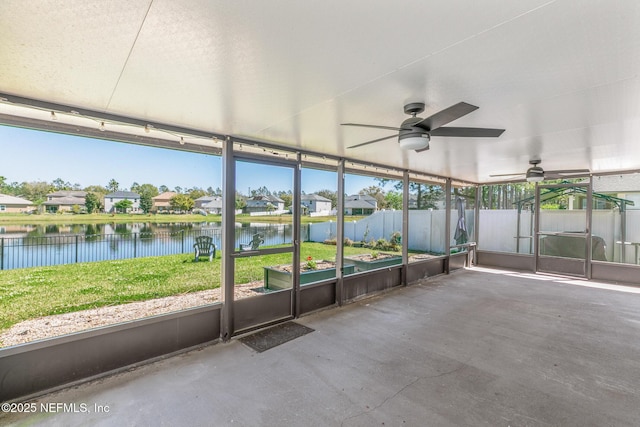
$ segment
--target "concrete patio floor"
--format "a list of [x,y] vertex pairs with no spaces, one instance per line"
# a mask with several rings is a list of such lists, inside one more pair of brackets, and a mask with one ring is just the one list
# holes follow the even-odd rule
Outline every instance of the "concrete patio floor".
[[[316,331],[258,354],[237,340],[206,347],[37,398],[35,414],[0,414],[0,424],[24,425],[97,426],[448,426],[640,426],[640,288],[613,286],[557,277],[476,268],[433,278],[340,308],[322,311],[296,320]],[[43,413],[41,403],[58,413]]]

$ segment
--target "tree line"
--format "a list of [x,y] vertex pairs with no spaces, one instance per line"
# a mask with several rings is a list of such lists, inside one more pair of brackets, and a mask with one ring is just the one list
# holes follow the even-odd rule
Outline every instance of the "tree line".
[[[0,194],[5,194],[23,198],[30,201],[39,206],[47,200],[47,194],[59,191],[85,191],[87,194],[85,198],[85,208],[89,213],[98,212],[104,208],[104,195],[118,191],[131,191],[140,195],[140,208],[147,214],[153,206],[152,199],[159,194],[169,191],[173,191],[177,193],[170,203],[175,210],[186,211],[193,209],[195,199],[205,196],[221,196],[222,191],[219,187],[215,189],[211,187],[204,189],[199,187],[185,188],[178,186],[171,190],[166,185],[156,186],[148,183],[142,184],[135,182],[128,189],[121,186],[117,180],[111,179],[105,186],[99,185],[91,185],[84,187],[78,183],[72,184],[68,181],[58,178],[50,182],[44,181],[18,182],[9,182],[6,177],[0,175]],[[131,201],[126,200],[116,203],[115,207],[120,211],[125,211],[133,205]]]
[[[378,209],[390,209],[401,210],[403,205],[403,196],[402,181],[397,181],[384,178],[373,178],[380,185],[375,185],[369,186],[358,191],[358,195],[366,195],[376,199]],[[411,182],[409,190],[414,202],[413,207],[417,209],[438,209],[444,199],[444,190],[441,186],[428,184]],[[251,196],[261,195],[270,196],[277,196],[285,202],[285,206],[291,206],[292,202],[292,191],[278,191],[272,192],[264,186],[250,191]],[[338,192],[328,189],[323,189],[312,193],[330,199],[333,209],[337,207]],[[388,184],[392,185],[392,190],[385,190],[384,187]],[[236,203],[237,209],[242,207]]]
[[[128,188],[123,188],[117,180],[112,179],[105,185],[91,185],[84,187],[77,183],[72,184],[68,181],[58,178],[50,182],[43,181],[21,182],[9,182],[6,177],[0,175],[0,193],[20,197],[31,201],[36,205],[40,205],[47,200],[47,194],[57,191],[70,190],[80,190],[88,193],[85,205],[88,212],[100,211],[104,205],[104,195],[121,190],[134,192],[140,195],[140,207],[145,213],[152,209],[152,198],[164,192],[171,191],[177,193],[171,202],[172,209],[179,211],[190,211],[194,206],[195,200],[204,196],[222,196],[222,191],[219,187],[215,188],[209,187],[205,189],[198,187],[184,188],[177,186],[172,189],[165,185],[157,187],[152,184],[135,182]],[[533,196],[536,187],[530,183],[514,183],[501,185],[489,185],[481,187],[481,197],[480,206],[484,209],[513,209],[517,201]],[[374,178],[379,185],[373,185],[362,189],[357,193],[375,198],[379,209],[402,209],[402,181],[394,181],[384,178]],[[419,209],[437,209],[445,197],[443,186],[411,182],[409,191],[413,200],[413,207]],[[286,207],[292,206],[293,196],[292,191],[271,191],[265,186],[250,190],[246,195],[236,191],[236,209],[245,208],[247,198],[258,196],[275,196],[284,201]],[[337,206],[337,191],[322,189],[313,193],[331,200],[332,208]],[[475,188],[454,189],[454,194],[462,196],[470,200],[475,200]],[[126,202],[117,208],[126,211]],[[392,185],[392,190],[384,190],[388,183]]]
[[222,191],[219,187],[215,189],[211,187],[204,189],[199,187],[185,188],[177,186],[172,190],[165,185],[157,187],[152,184],[141,184],[134,182],[129,188],[121,187],[120,183],[112,178],[105,186],[99,185],[91,185],[84,187],[78,183],[72,184],[68,181],[58,178],[50,182],[42,181],[20,182],[9,182],[6,177],[0,175],[0,193],[23,198],[31,201],[36,204],[40,204],[47,200],[47,194],[57,191],[74,190],[88,192],[103,196],[110,193],[118,191],[131,191],[140,194],[149,194],[153,197],[164,192],[173,191],[179,194],[184,194],[194,199],[205,196],[210,196],[221,195]]
[[[210,187],[204,189],[199,187],[185,188],[177,186],[172,189],[165,185],[157,186],[147,183],[140,184],[136,181],[128,188],[122,186],[116,179],[112,179],[105,185],[90,185],[84,187],[77,183],[73,184],[60,178],[51,181],[9,182],[6,177],[0,175],[0,193],[11,195],[29,200],[38,206],[47,201],[47,195],[56,191],[78,190],[86,192],[85,207],[89,213],[101,211],[104,207],[104,195],[118,191],[131,191],[140,195],[140,207],[143,212],[148,213],[153,206],[152,199],[159,194],[170,191],[177,193],[171,200],[171,207],[177,211],[190,211],[194,206],[195,200],[204,196],[222,196],[222,189]],[[402,192],[401,183],[395,185],[394,190],[386,191],[382,188],[389,180],[378,179],[379,184],[361,189],[358,194],[371,196],[376,199],[378,208],[383,209],[402,209]],[[437,208],[437,202],[443,199],[443,190],[438,186],[411,183],[411,191],[415,193],[418,209]],[[284,201],[285,207],[291,207],[293,199],[292,190],[282,191],[272,191],[265,186],[250,190],[246,195],[236,191],[235,204],[237,210],[245,207],[247,198],[258,196],[275,196]],[[330,189],[322,189],[313,193],[331,200],[332,209],[337,206],[338,192]],[[116,210],[125,211],[131,207],[127,200],[116,203]]]

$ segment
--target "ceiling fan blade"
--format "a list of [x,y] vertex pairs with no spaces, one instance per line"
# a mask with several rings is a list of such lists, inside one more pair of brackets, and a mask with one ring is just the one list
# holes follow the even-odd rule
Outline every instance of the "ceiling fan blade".
[[429,132],[432,136],[455,137],[498,137],[506,130],[502,129],[482,128],[455,127],[441,127]]
[[454,105],[432,115],[413,125],[422,128],[428,131],[431,131],[441,127],[478,109],[479,107],[463,102]]
[[397,133],[393,135],[381,138],[376,139],[358,144],[351,146],[347,147],[347,149],[350,149],[359,147],[377,142],[383,141],[389,139],[398,137]]
[[498,177],[515,176],[524,176],[527,174],[523,173],[509,173],[507,174],[493,174],[488,176],[493,177]]
[[350,123],[343,123],[340,125],[345,126],[351,126],[360,127],[373,128],[390,130],[399,131],[403,128],[385,126],[373,125],[364,124]]
[[545,176],[551,175],[560,176],[584,175],[585,174],[590,173],[590,169],[573,169],[569,170],[553,170],[545,171]]

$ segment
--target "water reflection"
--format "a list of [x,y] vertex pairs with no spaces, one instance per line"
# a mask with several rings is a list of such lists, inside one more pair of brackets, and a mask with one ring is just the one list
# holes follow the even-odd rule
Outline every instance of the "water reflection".
[[[0,270],[6,269],[96,261],[191,253],[196,236],[207,235],[212,237],[217,248],[221,248],[222,232],[221,222],[191,222],[169,223],[140,222],[132,223],[49,225],[32,224],[0,227]],[[263,237],[263,246],[292,244],[293,237],[292,224],[235,224],[235,249],[250,241],[253,234],[260,233]],[[303,225],[303,235],[308,235],[307,225]]]
[[[137,222],[133,223],[110,223],[88,224],[36,224],[0,225],[0,235],[7,237],[45,237],[65,235],[74,235],[79,234],[87,236],[116,234],[121,235],[127,235],[135,233],[179,232],[180,230],[217,227],[221,226],[221,222],[178,222],[166,223],[144,222]],[[254,224],[246,224],[247,228]]]

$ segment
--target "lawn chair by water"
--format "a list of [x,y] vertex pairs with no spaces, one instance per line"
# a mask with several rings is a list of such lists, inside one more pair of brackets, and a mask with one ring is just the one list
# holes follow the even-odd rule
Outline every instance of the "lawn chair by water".
[[199,256],[208,256],[210,263],[215,256],[216,250],[215,245],[211,236],[203,236],[196,237],[196,243],[194,244],[195,256],[195,261],[199,261]]
[[256,250],[258,250],[260,244],[264,243],[264,239],[262,235],[263,234],[258,233],[253,235],[252,240],[248,243],[241,243],[239,246],[241,251]]

